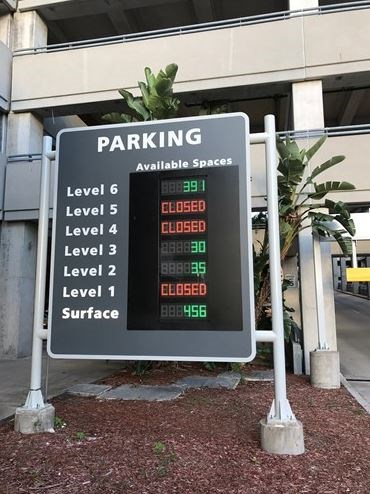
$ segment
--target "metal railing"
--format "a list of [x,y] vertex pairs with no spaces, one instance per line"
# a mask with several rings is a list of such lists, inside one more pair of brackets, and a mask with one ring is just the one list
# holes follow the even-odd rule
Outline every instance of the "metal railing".
[[28,154],[10,155],[9,155],[7,159],[7,163],[17,163],[21,162],[23,163],[28,162],[30,163],[36,161],[41,161],[42,156],[43,155],[39,153],[35,153],[33,154],[32,153]]
[[32,48],[14,50],[13,55],[16,56],[45,53],[100,46],[125,43],[165,37],[183,35],[192,33],[239,27],[244,26],[290,19],[297,16],[307,16],[348,11],[370,8],[370,0],[356,1],[296,10],[289,10],[232,19],[195,24],[157,30],[148,31],[80,41],[55,44]]
[[318,129],[301,130],[297,130],[283,131],[277,133],[277,135],[282,136],[286,136],[295,139],[314,138],[318,138],[323,135],[327,135],[328,137],[343,136],[351,135],[370,134],[370,124],[363,124],[361,125],[339,126],[330,127],[326,127]]

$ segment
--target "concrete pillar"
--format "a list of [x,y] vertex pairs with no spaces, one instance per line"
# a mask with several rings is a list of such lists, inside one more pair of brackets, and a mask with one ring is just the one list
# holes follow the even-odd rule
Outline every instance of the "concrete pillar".
[[296,83],[293,83],[292,88],[293,113],[294,123],[294,130],[300,130],[324,128],[323,96],[322,91],[322,81],[316,81],[308,81]]
[[37,224],[30,222],[17,222],[11,223],[3,222],[1,230],[0,253],[0,358],[12,358],[29,356],[31,351],[33,311],[37,240]]
[[13,40],[13,50],[29,48],[34,48],[44,46],[47,44],[47,29],[46,25],[42,19],[37,13],[36,11],[29,11],[25,12],[16,12],[14,15]]
[[[36,261],[37,235],[37,223],[20,221],[21,222],[3,222],[1,230],[0,251],[0,358],[16,358],[30,355],[31,349],[33,318],[33,307]],[[17,114],[11,113],[8,118],[7,149],[7,155],[14,155],[34,153],[41,153],[42,147],[43,125],[32,113]],[[20,190],[28,184],[19,184]]]
[[12,155],[31,154],[37,154],[42,152],[43,123],[32,113],[13,113],[11,112],[8,117],[7,146],[7,152],[8,156]]
[[[315,297],[315,285],[312,235],[308,228],[299,234],[300,280],[302,324],[304,335],[304,356],[306,373],[310,374],[310,352],[316,349],[318,345],[317,307]],[[324,127],[324,121],[322,87],[322,81],[308,81],[292,84],[292,93],[294,124],[294,130],[320,129]],[[335,316],[330,244],[322,242],[321,247],[322,269],[324,296],[326,330],[327,340],[330,350],[336,351],[336,333]],[[313,144],[314,140],[308,140],[304,145],[308,147]]]
[[11,13],[6,15],[0,16],[0,41],[8,47],[8,48],[12,48],[12,17]]
[[[306,372],[310,374],[310,352],[316,349],[318,345],[317,311],[316,300],[312,295],[315,291],[313,248],[311,230],[306,230],[300,234],[299,240],[301,292],[302,308],[302,318],[304,334],[304,351]],[[292,88],[293,100],[294,129],[301,130],[323,128],[324,124],[322,89],[322,81],[308,81],[294,84]],[[336,351],[336,333],[334,299],[332,280],[331,249],[329,243],[321,243],[321,265],[323,282],[326,334],[328,345],[331,351]],[[306,146],[310,146],[311,142],[307,142]]]
[[[317,310],[315,298],[311,296],[315,291],[315,285],[313,255],[312,236],[311,230],[305,230],[299,234],[300,287],[299,288],[301,301],[300,314],[300,321],[304,336],[304,363],[305,371],[308,375],[310,371],[310,351],[317,347],[318,330],[317,321]],[[301,130],[324,127],[324,122],[322,92],[322,85],[321,81],[307,81],[292,84],[292,95],[294,126],[294,130]],[[296,307],[296,303],[293,303],[293,307]],[[308,147],[311,142],[307,142]]]

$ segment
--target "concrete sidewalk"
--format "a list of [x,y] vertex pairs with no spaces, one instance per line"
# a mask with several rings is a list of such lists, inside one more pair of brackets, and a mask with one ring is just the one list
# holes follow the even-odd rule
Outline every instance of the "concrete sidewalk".
[[[123,367],[123,362],[117,361],[93,360],[61,360],[51,359],[45,354],[43,360],[43,385],[42,389],[44,397],[47,391],[48,399],[62,393],[74,384],[85,383],[90,383],[109,375]],[[10,417],[15,413],[16,407],[24,405],[29,388],[30,379],[31,357],[27,358],[12,360],[0,360],[0,420]],[[49,376],[46,381],[46,374]]]

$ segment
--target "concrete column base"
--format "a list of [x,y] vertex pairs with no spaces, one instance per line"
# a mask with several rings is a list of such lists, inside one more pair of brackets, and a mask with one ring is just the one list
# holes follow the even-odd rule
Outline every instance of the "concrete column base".
[[325,389],[335,389],[340,388],[340,375],[339,352],[327,350],[317,350],[310,352],[310,367],[311,371],[310,378],[312,386]]
[[16,432],[20,432],[24,434],[29,434],[47,432],[54,432],[54,426],[55,408],[51,404],[47,404],[43,407],[34,409],[25,407],[19,407],[16,409],[15,418],[14,429]]
[[260,420],[261,430],[261,448],[268,453],[282,455],[300,455],[305,452],[304,443],[303,427],[301,421],[279,422],[269,422],[265,419]]

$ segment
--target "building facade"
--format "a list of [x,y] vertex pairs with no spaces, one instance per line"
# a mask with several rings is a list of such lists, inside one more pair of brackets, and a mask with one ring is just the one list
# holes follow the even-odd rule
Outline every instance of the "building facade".
[[[142,80],[144,66],[150,66],[155,72],[173,61],[180,67],[174,90],[182,101],[181,116],[191,116],[208,109],[246,112],[250,116],[252,132],[262,131],[264,114],[275,114],[278,132],[294,131],[304,147],[325,131],[330,136],[318,159],[322,161],[335,154],[345,154],[346,162],[327,172],[327,180],[346,180],[356,185],[356,191],[337,194],[332,198],[350,203],[354,212],[368,211],[370,202],[370,176],[367,163],[370,148],[370,1],[345,2],[326,0],[267,0],[247,2],[236,0],[1,0],[0,5],[0,352],[0,358],[12,358],[30,355],[35,277],[40,160],[43,134],[55,137],[60,128],[102,124],[101,116],[110,111],[126,111],[116,89],[122,87],[136,93],[138,80]],[[317,309],[315,299],[314,259],[311,233],[306,229],[299,238],[299,269],[295,256],[283,268],[295,283],[287,296],[297,309],[296,315],[304,331],[306,369],[309,373],[309,352],[317,347]],[[336,349],[335,321],[331,255],[337,253],[330,243],[322,243],[320,268],[323,275],[328,342],[331,349]],[[257,145],[252,148],[252,187],[254,208],[263,208],[265,193],[262,146]],[[358,245],[358,254],[370,254],[366,241]]]

